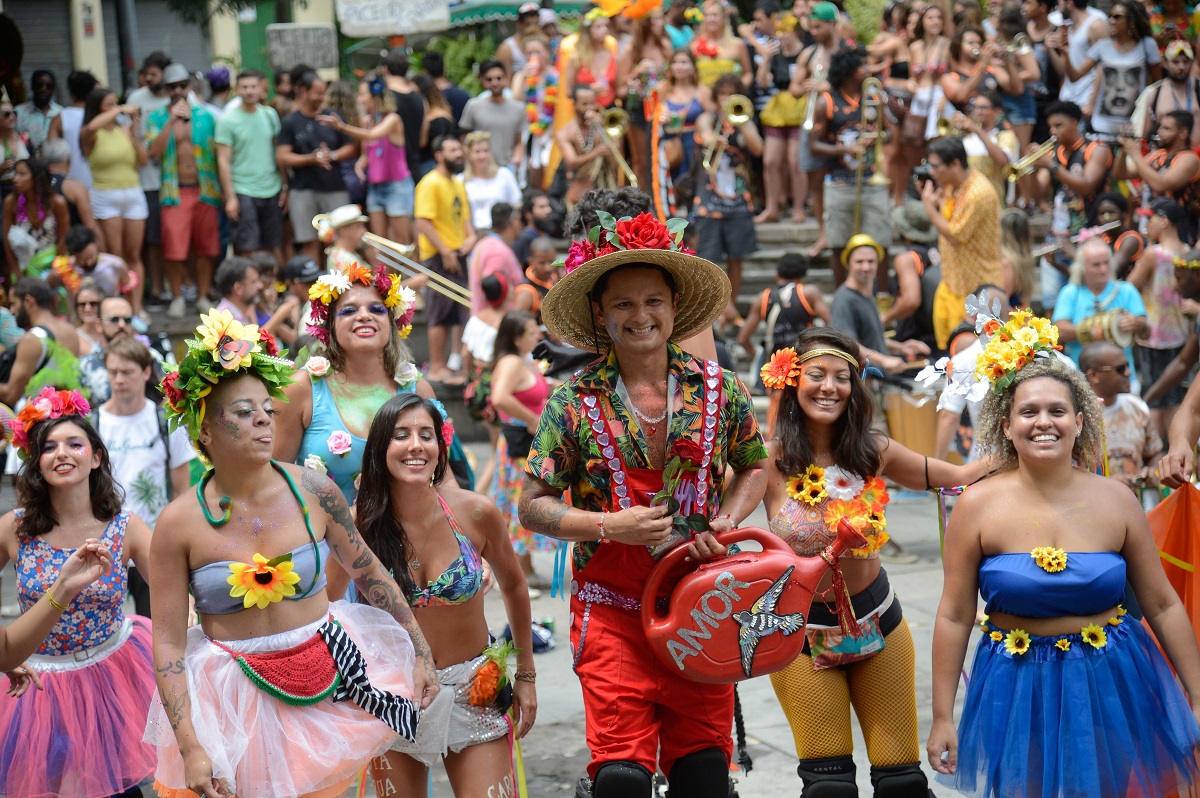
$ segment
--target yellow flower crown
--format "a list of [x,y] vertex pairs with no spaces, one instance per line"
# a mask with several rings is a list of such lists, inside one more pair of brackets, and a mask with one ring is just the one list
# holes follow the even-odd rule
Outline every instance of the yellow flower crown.
[[1200,270],[1200,260],[1186,260],[1180,257],[1176,257],[1171,260],[1174,268],[1183,268],[1193,270]]
[[1002,324],[999,319],[989,318],[984,322],[982,332],[989,337],[976,361],[975,377],[979,380],[990,380],[994,392],[1000,393],[1011,384],[1019,370],[1039,357],[1049,357],[1053,351],[1060,350],[1058,329],[1045,318],[1033,316],[1029,310],[1015,310],[1010,312],[1010,319]]

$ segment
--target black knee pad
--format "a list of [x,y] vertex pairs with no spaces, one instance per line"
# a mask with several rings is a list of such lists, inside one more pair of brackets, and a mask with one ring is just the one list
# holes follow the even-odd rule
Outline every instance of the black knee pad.
[[592,795],[596,798],[651,798],[653,786],[653,774],[641,765],[626,761],[604,763],[598,770],[594,780]]
[[884,767],[871,767],[870,775],[875,798],[928,798],[931,794],[926,776],[918,763]]
[[856,769],[852,755],[826,758],[801,760],[797,769],[803,784],[801,798],[857,798]]
[[709,748],[683,756],[674,763],[668,776],[668,787],[667,798],[728,798],[730,793],[729,784],[729,763],[724,753],[716,748]]

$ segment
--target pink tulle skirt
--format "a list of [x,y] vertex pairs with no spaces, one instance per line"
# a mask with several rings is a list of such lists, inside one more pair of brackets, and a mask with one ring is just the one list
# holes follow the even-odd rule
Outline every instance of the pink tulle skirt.
[[[212,644],[199,626],[189,629],[185,659],[192,720],[199,742],[213,763],[213,775],[240,798],[287,798],[315,793],[350,781],[370,759],[389,749],[398,736],[389,726],[348,701],[335,703],[329,698],[310,706],[291,706],[263,691],[252,682],[229,653]],[[414,651],[408,634],[387,613],[370,606],[335,601],[329,610],[357,645],[367,664],[368,678],[376,688],[411,699]],[[185,788],[183,763],[171,725],[156,694],[145,730],[145,741],[159,748],[155,785],[160,795],[170,796]],[[238,653],[259,653],[289,649],[311,639],[324,622],[324,618],[296,630],[253,639],[223,642]]]
[[[95,656],[83,661],[70,657],[31,657],[28,664],[39,671],[44,690],[30,689],[17,700],[0,694],[0,794],[20,798],[67,796],[74,798],[107,798],[124,792],[151,779],[157,758],[154,748],[142,742],[145,720],[155,689],[150,620],[132,615],[111,642],[97,647]],[[0,678],[0,690],[8,690],[8,678]]]

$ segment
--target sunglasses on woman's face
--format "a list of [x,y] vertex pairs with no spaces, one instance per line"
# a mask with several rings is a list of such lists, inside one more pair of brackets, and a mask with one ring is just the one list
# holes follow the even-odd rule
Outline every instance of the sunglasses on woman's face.
[[76,308],[97,308],[101,305],[99,301],[76,301]]
[[0,118],[10,118],[15,116],[15,112],[11,110],[4,110],[0,112]]

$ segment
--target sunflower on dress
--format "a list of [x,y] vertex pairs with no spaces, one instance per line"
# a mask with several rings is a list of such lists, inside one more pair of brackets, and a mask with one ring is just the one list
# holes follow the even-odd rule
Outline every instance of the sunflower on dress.
[[270,560],[256,552],[253,557],[254,564],[238,563],[230,563],[229,568],[232,573],[226,580],[232,587],[229,594],[235,598],[243,597],[243,606],[247,609],[254,605],[263,610],[270,605],[296,593],[295,585],[300,581],[300,575],[294,572],[294,564],[289,553]]

